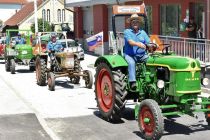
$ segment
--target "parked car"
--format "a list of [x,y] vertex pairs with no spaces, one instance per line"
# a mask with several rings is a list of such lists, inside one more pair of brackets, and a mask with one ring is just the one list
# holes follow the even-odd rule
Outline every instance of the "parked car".
[[68,50],[69,50],[77,54],[78,58],[78,59],[83,60],[84,60],[84,51],[82,47],[81,48],[81,44],[78,44],[75,40],[71,39],[65,39],[67,40],[63,39],[61,39],[59,40],[64,48],[64,50],[67,49],[66,44],[66,42],[68,46]]

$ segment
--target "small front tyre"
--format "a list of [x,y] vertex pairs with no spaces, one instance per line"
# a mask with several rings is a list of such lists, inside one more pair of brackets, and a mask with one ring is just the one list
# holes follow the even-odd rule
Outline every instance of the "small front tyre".
[[48,72],[48,88],[50,91],[54,91],[55,89],[55,77],[54,73],[50,72],[49,74]]
[[138,122],[140,131],[146,139],[156,140],[160,139],[163,133],[164,129],[164,121],[163,116],[161,112],[161,110],[159,106],[156,101],[155,101],[151,99],[145,99],[147,100],[143,100],[140,105],[138,115]]
[[90,89],[92,88],[93,83],[93,79],[92,72],[88,70],[84,71],[84,74],[88,76],[84,77],[85,81],[85,86]]
[[10,62],[11,66],[10,64],[10,70],[11,74],[15,74],[15,63],[14,59],[11,59]]

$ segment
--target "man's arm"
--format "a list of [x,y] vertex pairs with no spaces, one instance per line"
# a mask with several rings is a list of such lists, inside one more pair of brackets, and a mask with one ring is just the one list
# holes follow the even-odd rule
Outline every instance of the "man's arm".
[[132,46],[137,46],[141,48],[145,48],[144,49],[147,47],[142,43],[140,42],[135,42],[132,38],[130,34],[130,31],[129,30],[125,30],[124,32],[124,36],[127,41],[128,39],[128,43]]

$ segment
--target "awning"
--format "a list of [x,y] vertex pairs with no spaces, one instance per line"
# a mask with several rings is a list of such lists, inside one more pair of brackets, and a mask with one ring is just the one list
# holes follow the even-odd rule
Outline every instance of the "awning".
[[[100,4],[109,4],[107,5],[112,4],[117,4],[116,0],[66,0],[66,4],[65,2],[66,7],[82,7],[95,5]],[[120,3],[123,3],[129,1],[131,0],[119,0]]]

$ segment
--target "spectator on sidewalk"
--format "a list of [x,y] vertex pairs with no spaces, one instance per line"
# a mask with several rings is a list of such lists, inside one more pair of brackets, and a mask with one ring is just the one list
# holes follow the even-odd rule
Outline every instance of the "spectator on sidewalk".
[[199,24],[197,34],[198,41],[198,44],[200,55],[199,57],[202,62],[205,58],[205,41],[202,39],[204,39],[203,34],[203,30],[201,26]]
[[197,57],[196,54],[196,44],[197,30],[197,26],[195,22],[194,21],[194,17],[191,16],[189,20],[189,22],[186,26],[186,30],[188,33],[188,37],[191,38],[193,38],[189,40],[190,53],[192,58],[196,58]]

